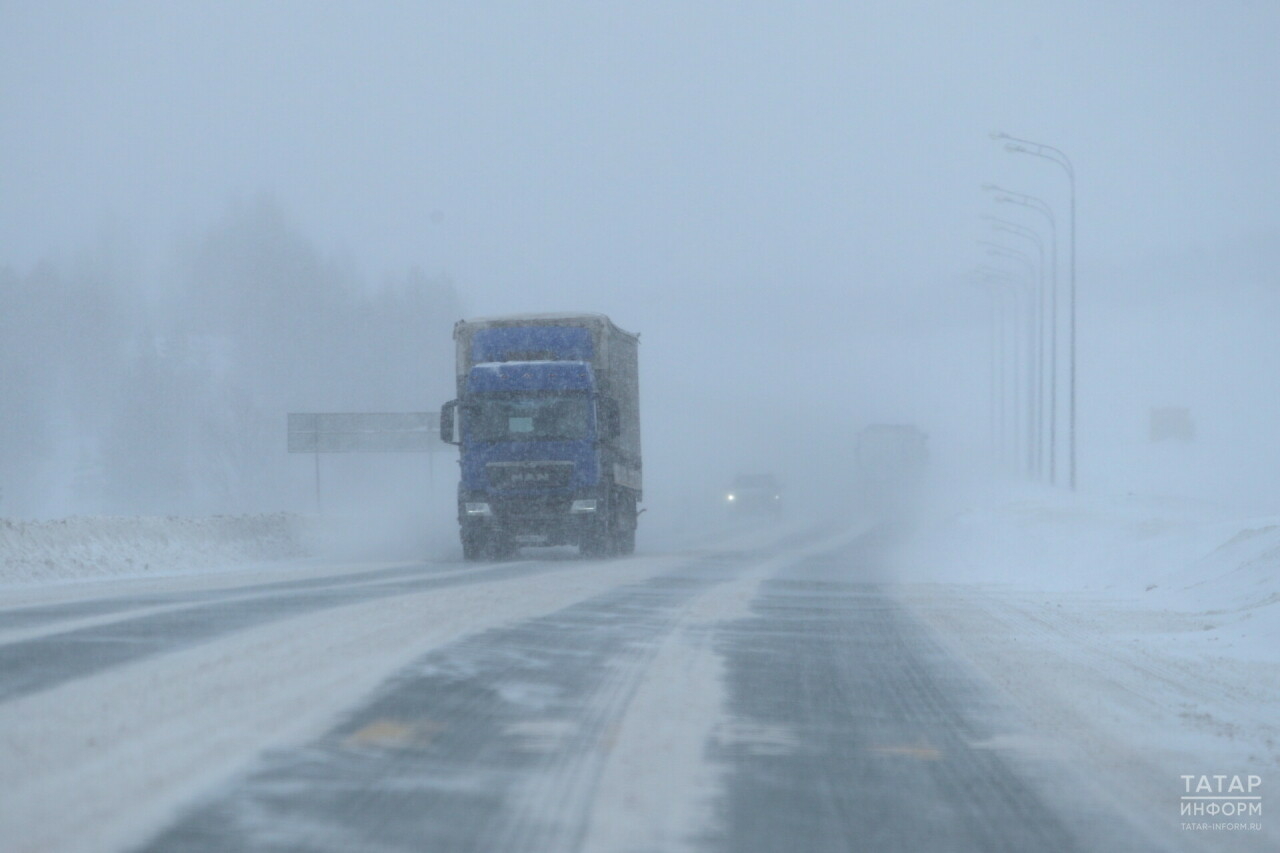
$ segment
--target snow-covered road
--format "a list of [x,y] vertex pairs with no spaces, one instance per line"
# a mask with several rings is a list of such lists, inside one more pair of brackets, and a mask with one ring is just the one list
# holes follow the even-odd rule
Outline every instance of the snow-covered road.
[[243,571],[21,588],[0,609],[0,845],[7,850],[232,850],[721,851],[1274,849],[1275,835],[1264,831],[1185,831],[1179,813],[1179,774],[1241,773],[1276,779],[1274,664],[1207,667],[1179,652],[1125,641],[1135,621],[1117,601],[903,576],[900,532],[882,525],[792,526],[744,530],[684,551],[599,562],[553,553],[493,565],[285,563]]

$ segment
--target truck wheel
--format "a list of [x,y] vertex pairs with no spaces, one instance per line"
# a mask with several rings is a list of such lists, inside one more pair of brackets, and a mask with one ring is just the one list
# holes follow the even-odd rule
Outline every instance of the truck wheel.
[[625,555],[634,553],[637,523],[638,519],[637,503],[633,494],[625,490],[618,490],[613,502],[617,512],[613,522],[613,549],[616,554]]
[[634,553],[636,532],[634,528],[621,530],[616,533],[614,541],[615,545],[615,553],[622,555],[628,555]]
[[579,548],[580,555],[587,558],[601,558],[610,556],[613,549],[613,539],[607,526],[602,519],[595,527],[583,535]]
[[482,537],[478,535],[468,535],[464,534],[461,538],[463,550],[463,555],[464,561],[471,562],[475,562],[481,560],[485,557],[486,547],[486,540]]
[[513,538],[509,535],[503,535],[499,534],[494,536],[489,539],[489,551],[493,559],[498,560],[505,560],[514,557],[518,548]]
[[579,547],[580,556],[587,558],[602,558],[608,556],[609,549],[604,538],[598,535],[593,533],[584,538]]

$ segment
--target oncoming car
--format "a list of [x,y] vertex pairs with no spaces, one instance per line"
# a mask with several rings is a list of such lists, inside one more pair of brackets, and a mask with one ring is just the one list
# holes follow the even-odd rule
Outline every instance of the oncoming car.
[[725,493],[725,502],[730,511],[737,513],[780,513],[782,508],[781,485],[774,474],[739,474]]

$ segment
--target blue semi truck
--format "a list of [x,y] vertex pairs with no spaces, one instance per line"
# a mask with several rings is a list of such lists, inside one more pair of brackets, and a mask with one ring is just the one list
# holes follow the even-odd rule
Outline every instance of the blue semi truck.
[[638,336],[619,329],[605,316],[592,314],[539,314],[459,321],[455,326],[457,398],[443,405],[440,422],[442,440],[460,446],[458,521],[465,560],[502,559],[522,545],[576,545],[583,556],[600,557],[634,552],[642,484],[638,383]]

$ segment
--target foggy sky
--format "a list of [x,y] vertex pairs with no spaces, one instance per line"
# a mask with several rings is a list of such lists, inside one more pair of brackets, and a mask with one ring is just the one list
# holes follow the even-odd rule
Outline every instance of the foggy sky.
[[[95,242],[104,230],[125,234],[138,256],[139,286],[163,293],[175,246],[215,221],[234,199],[268,192],[322,249],[374,279],[415,267],[451,278],[469,315],[548,310],[596,310],[643,334],[646,392],[665,415],[648,432],[675,441],[738,408],[759,431],[732,449],[689,439],[689,452],[721,453],[726,470],[759,447],[796,447],[799,410],[817,419],[810,442],[835,442],[869,419],[920,420],[935,434],[964,422],[956,448],[977,446],[986,427],[986,302],[960,280],[982,257],[974,242],[990,205],[978,185],[990,181],[1049,199],[1066,219],[1066,181],[1049,163],[1007,154],[987,136],[993,129],[1048,142],[1070,153],[1078,175],[1083,396],[1091,441],[1138,439],[1145,406],[1180,402],[1230,415],[1218,432],[1261,441],[1280,421],[1274,405],[1251,408],[1250,393],[1275,386],[1276,239],[1280,234],[1280,162],[1272,145],[1280,126],[1280,7],[1268,2],[910,3],[41,3],[0,3],[0,264],[22,270]],[[1184,318],[1208,359],[1187,356],[1178,325]],[[1246,387],[1228,398],[1215,378],[1226,373]],[[1218,306],[1230,314],[1204,326],[1195,319]],[[1110,417],[1120,403],[1132,406],[1121,425]]]
[[1071,153],[1082,176],[1082,215],[1090,217],[1089,253],[1094,263],[1196,241],[1211,245],[1273,225],[1280,171],[1266,152],[1277,128],[1274,98],[1280,87],[1280,12],[1272,3],[1093,3],[329,4],[5,3],[0,38],[0,157],[6,175],[0,218],[7,262],[20,265],[91,238],[103,217],[119,217],[147,244],[205,222],[235,193],[272,190],[324,244],[341,245],[374,269],[429,263],[505,302],[516,277],[570,300],[611,281],[620,287],[681,277],[717,292],[728,276],[784,274],[823,294],[837,281],[901,277],[917,280],[953,271],[975,204],[976,183],[993,178],[1045,192],[1056,190],[1053,173],[1000,153],[985,137],[994,128],[1050,141]]

